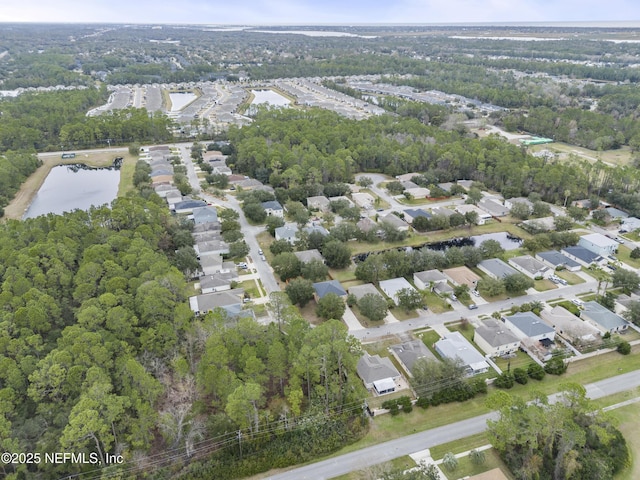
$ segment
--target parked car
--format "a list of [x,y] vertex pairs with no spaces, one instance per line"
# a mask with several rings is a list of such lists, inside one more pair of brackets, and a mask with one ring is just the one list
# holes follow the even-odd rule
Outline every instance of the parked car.
[[260,248],[258,252],[262,257],[263,253],[263,250],[261,249]]
[[262,261],[266,261],[266,259],[265,255],[260,255],[260,257]]
[[571,302],[577,306],[581,306],[583,302],[581,300],[577,299],[572,299]]
[[480,295],[478,291],[476,290],[472,290],[471,292],[474,296],[479,297],[480,297]]
[[479,307],[476,304],[472,303],[473,304],[469,304],[468,309],[471,310],[477,309]]

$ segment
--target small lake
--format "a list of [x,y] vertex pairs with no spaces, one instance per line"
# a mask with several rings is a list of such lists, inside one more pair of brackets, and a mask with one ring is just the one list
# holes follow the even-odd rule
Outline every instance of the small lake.
[[268,104],[274,106],[286,106],[290,105],[291,101],[285,97],[272,90],[252,90],[251,92],[254,96],[254,100],[250,103],[253,105],[264,104]]
[[120,170],[114,167],[108,168],[90,168],[83,165],[62,165],[53,167],[22,218],[31,218],[51,213],[60,214],[78,209],[87,210],[92,206],[98,206],[111,203],[116,197],[120,180]]
[[197,98],[197,95],[190,93],[170,93],[169,95],[171,102],[171,112],[177,112],[182,110],[186,106],[192,102]]

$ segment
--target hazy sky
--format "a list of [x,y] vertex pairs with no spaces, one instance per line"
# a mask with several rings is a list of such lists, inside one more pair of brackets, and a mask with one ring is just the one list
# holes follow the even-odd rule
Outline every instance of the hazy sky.
[[242,24],[399,23],[518,22],[622,21],[640,21],[640,1],[636,0],[236,0],[155,0],[0,0],[0,22],[68,22]]

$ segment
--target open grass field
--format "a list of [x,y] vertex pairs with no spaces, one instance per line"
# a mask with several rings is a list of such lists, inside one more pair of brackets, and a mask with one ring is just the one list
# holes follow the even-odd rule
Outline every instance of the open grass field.
[[627,165],[631,162],[633,155],[630,148],[626,146],[619,149],[602,151],[596,151],[585,148],[567,144],[560,142],[553,142],[555,143],[530,147],[530,151],[534,152],[542,150],[547,150],[560,155],[560,159],[567,159],[571,154],[593,163],[600,161],[618,166]]
[[616,256],[619,260],[634,268],[640,268],[640,259],[634,259],[630,257],[631,249],[626,246],[621,245],[618,249]]
[[119,156],[124,158],[121,174],[118,196],[122,196],[133,187],[132,179],[137,157],[130,154],[126,148],[115,148],[106,150],[76,152],[76,158],[62,159],[60,154],[40,154],[39,157],[43,163],[23,184],[11,203],[5,209],[5,219],[21,219],[36,194],[44,182],[50,171],[54,166],[80,163],[95,167],[104,167],[111,166],[115,158]]

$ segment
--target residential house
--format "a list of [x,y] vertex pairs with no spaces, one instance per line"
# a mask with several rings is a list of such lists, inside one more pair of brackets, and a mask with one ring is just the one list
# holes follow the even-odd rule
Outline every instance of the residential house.
[[518,351],[520,344],[520,340],[507,328],[503,322],[493,319],[487,319],[480,323],[482,325],[475,329],[473,340],[489,357],[499,357],[513,354]]
[[275,228],[275,240],[286,240],[293,245],[297,239],[298,227],[294,224],[288,224],[281,227]]
[[439,361],[435,356],[425,345],[422,340],[412,340],[396,345],[392,345],[389,349],[398,362],[411,378],[413,375],[413,370],[415,363],[419,360],[424,360]]
[[312,249],[308,250],[293,252],[300,262],[304,263],[308,263],[313,260],[317,260],[324,263],[324,259],[318,249]]
[[428,188],[416,186],[411,188],[406,188],[404,192],[402,192],[411,196],[411,198],[418,199],[420,199],[429,198],[431,193],[429,189]]
[[458,180],[457,179],[456,184],[461,186],[462,187],[467,191],[469,191],[472,186],[474,182],[471,180]]
[[218,222],[218,218],[217,209],[212,206],[204,206],[206,207],[197,208],[193,210],[193,220],[196,225],[204,224],[209,223],[214,223]]
[[175,204],[173,209],[175,213],[182,214],[186,213],[187,214],[192,214],[193,210],[201,207],[207,206],[206,202],[198,200],[194,200],[187,197],[186,196],[184,200]]
[[278,201],[274,200],[272,201],[262,202],[261,205],[265,210],[268,215],[272,215],[277,217],[284,218],[284,210],[281,204]]
[[190,297],[189,300],[191,310],[197,315],[203,315],[218,308],[220,308],[228,312],[234,312],[237,310],[233,307],[238,306],[241,308],[244,296],[244,289],[238,288],[239,289],[228,290],[220,292],[209,293]]
[[464,367],[466,375],[469,376],[485,373],[489,370],[489,364],[479,352],[473,347],[471,343],[464,338],[461,333],[456,331],[447,334],[441,339],[435,343],[435,350],[441,357],[456,361],[459,359]]
[[454,290],[448,283],[444,282],[445,283],[436,283],[434,287],[433,288],[433,292],[441,296],[447,295],[451,296],[454,292]]
[[223,291],[231,289],[232,283],[238,282],[239,278],[236,271],[233,271],[225,273],[217,273],[213,275],[207,275],[200,277],[199,282],[202,295],[203,294]]
[[551,327],[542,321],[540,317],[531,312],[521,312],[504,317],[504,324],[521,340],[539,341],[543,342],[544,340],[553,341],[555,337],[555,330]]
[[546,265],[554,270],[558,268],[564,268],[569,271],[573,272],[581,270],[581,265],[577,262],[555,250],[550,251],[540,252],[536,254],[535,258],[539,260]]
[[555,217],[551,216],[543,217],[526,220],[522,222],[528,231],[534,233],[551,231],[555,231]]
[[389,213],[380,219],[380,221],[393,226],[396,230],[401,231],[409,231],[409,224],[403,220],[393,213]]
[[379,290],[372,284],[368,282],[368,284],[359,285],[348,288],[348,293],[353,295],[359,300],[366,295],[369,294],[377,295],[383,298],[383,297]]
[[175,210],[175,205],[183,200],[183,196],[177,189],[173,189],[175,190],[168,191],[165,196],[165,200],[166,200],[170,210]]
[[529,255],[524,255],[509,259],[509,264],[513,266],[517,270],[523,273],[533,279],[541,277],[545,278],[553,274],[553,270],[552,270],[542,262]]
[[232,174],[232,170],[228,167],[225,165],[218,165],[213,167],[213,169],[212,173],[215,174],[229,176],[233,175]]
[[447,277],[443,273],[435,269],[419,272],[414,273],[413,277],[414,283],[417,288],[421,290],[425,290],[429,288],[433,285],[440,283],[447,283]]
[[308,234],[317,233],[321,234],[323,237],[329,235],[329,233],[325,228],[320,225],[317,225],[314,221],[311,226],[304,227],[303,230],[304,231]]
[[612,333],[621,332],[627,329],[629,324],[625,319],[610,311],[606,308],[595,301],[583,302],[581,314],[581,318],[589,322],[604,334],[607,333]]
[[400,373],[395,367],[389,358],[376,355],[370,355],[365,353],[359,360],[357,366],[357,373],[363,381],[365,386],[369,390],[374,389],[378,395],[395,392],[396,388],[396,383],[401,377]]
[[[590,209],[592,208],[591,203],[589,199],[580,199],[582,200],[577,200],[572,202],[571,204],[572,206],[576,206],[579,208],[586,209]],[[596,205],[592,207],[597,209],[598,205],[597,205]]]
[[173,181],[173,174],[163,174],[165,175],[160,175],[152,177],[151,180],[151,185],[154,189],[157,186],[165,184],[171,184]]
[[449,217],[455,213],[456,213],[456,211],[452,209],[443,207],[435,207],[437,208],[432,208],[431,211],[433,215],[440,215],[444,216]]
[[506,207],[500,202],[497,199],[489,197],[490,198],[485,197],[478,202],[478,207],[493,217],[503,217],[509,214],[510,209]]
[[368,232],[372,230],[378,230],[379,228],[378,224],[375,221],[368,217],[365,217],[358,221],[356,225],[362,232]]
[[616,241],[598,233],[581,236],[577,246],[581,246],[600,256],[604,257],[615,254],[619,245]]
[[351,207],[355,206],[352,200],[345,196],[337,196],[333,197],[329,197],[328,199],[331,206],[331,203],[336,202],[347,202],[349,207]]
[[506,263],[499,259],[494,258],[481,261],[477,266],[481,270],[485,273],[492,278],[497,279],[502,279],[508,276],[513,275],[518,273],[518,271],[511,267]]
[[596,327],[574,315],[563,307],[556,306],[550,309],[546,308],[540,312],[541,317],[545,323],[549,325],[560,335],[565,338],[570,342],[577,345],[593,343],[600,338],[600,331]]
[[615,302],[615,312],[620,315],[624,314],[624,312],[628,311],[629,307],[632,302],[640,302],[640,296],[633,292],[629,295],[625,294],[621,294],[616,297]]
[[166,196],[170,193],[174,192],[181,197],[181,195],[179,191],[173,185],[169,184],[163,184],[161,185],[157,185],[154,189],[157,195],[161,197],[162,198],[166,198]]
[[399,290],[408,289],[415,291],[415,288],[403,277],[399,277],[393,279],[383,280],[378,283],[383,292],[397,304],[399,303],[397,294],[398,295]]
[[307,208],[311,210],[330,211],[330,200],[325,196],[313,196],[307,198]]
[[566,247],[561,250],[561,253],[568,257],[570,259],[575,261],[581,265],[588,267],[594,264],[602,264],[607,262],[602,256],[589,250],[582,246],[574,246],[572,247]]
[[516,203],[521,203],[527,206],[530,212],[534,211],[533,210],[533,204],[528,198],[522,197],[514,197],[516,198],[505,199],[504,205],[510,210],[513,208]]
[[437,186],[442,190],[445,192],[450,193],[451,191],[451,189],[454,184],[451,182],[446,182],[442,183],[438,183]]
[[360,193],[352,193],[352,198],[355,203],[359,208],[368,209],[372,209],[375,203],[375,198],[368,193],[364,192]]
[[452,284],[457,286],[462,285],[466,285],[472,290],[476,288],[477,282],[482,278],[465,266],[457,267],[442,270],[443,273]]
[[620,233],[631,232],[640,229],[640,220],[636,217],[629,217],[622,220],[620,229],[619,230]]
[[433,216],[424,210],[420,209],[407,209],[403,211],[405,221],[412,224],[415,219],[419,217],[423,217],[429,219]]
[[404,188],[406,190],[414,189],[415,188],[419,188],[419,185],[409,180],[404,180],[406,181],[400,181],[400,183]]
[[486,221],[491,219],[492,217],[490,214],[483,210],[482,210],[475,205],[469,204],[464,204],[460,205],[456,205],[455,209],[460,214],[464,215],[469,212],[476,212],[478,220],[478,225],[485,225]]
[[413,172],[411,173],[410,173],[399,175],[395,177],[399,182],[407,181],[411,181],[413,177],[419,176],[423,175],[421,173]]
[[236,187],[240,187],[244,190],[256,190],[260,189],[265,188],[264,184],[258,180],[250,178],[247,178],[243,180],[235,183]]
[[203,275],[213,275],[219,273],[224,273],[232,271],[235,271],[235,264],[232,262],[225,262],[221,255],[211,254],[213,255],[205,255],[200,258],[201,271],[203,272]]
[[221,239],[213,239],[209,240],[205,240],[199,241],[195,244],[193,248],[200,259],[203,257],[210,255],[224,255],[229,254],[229,245]]
[[629,217],[628,213],[614,207],[608,207],[604,209],[610,217],[615,220],[617,219],[618,220],[625,219]]
[[329,280],[331,281],[326,281],[314,283],[313,286],[315,293],[314,297],[316,301],[331,293],[338,295],[340,297],[346,297],[347,293],[342,286],[338,280]]

